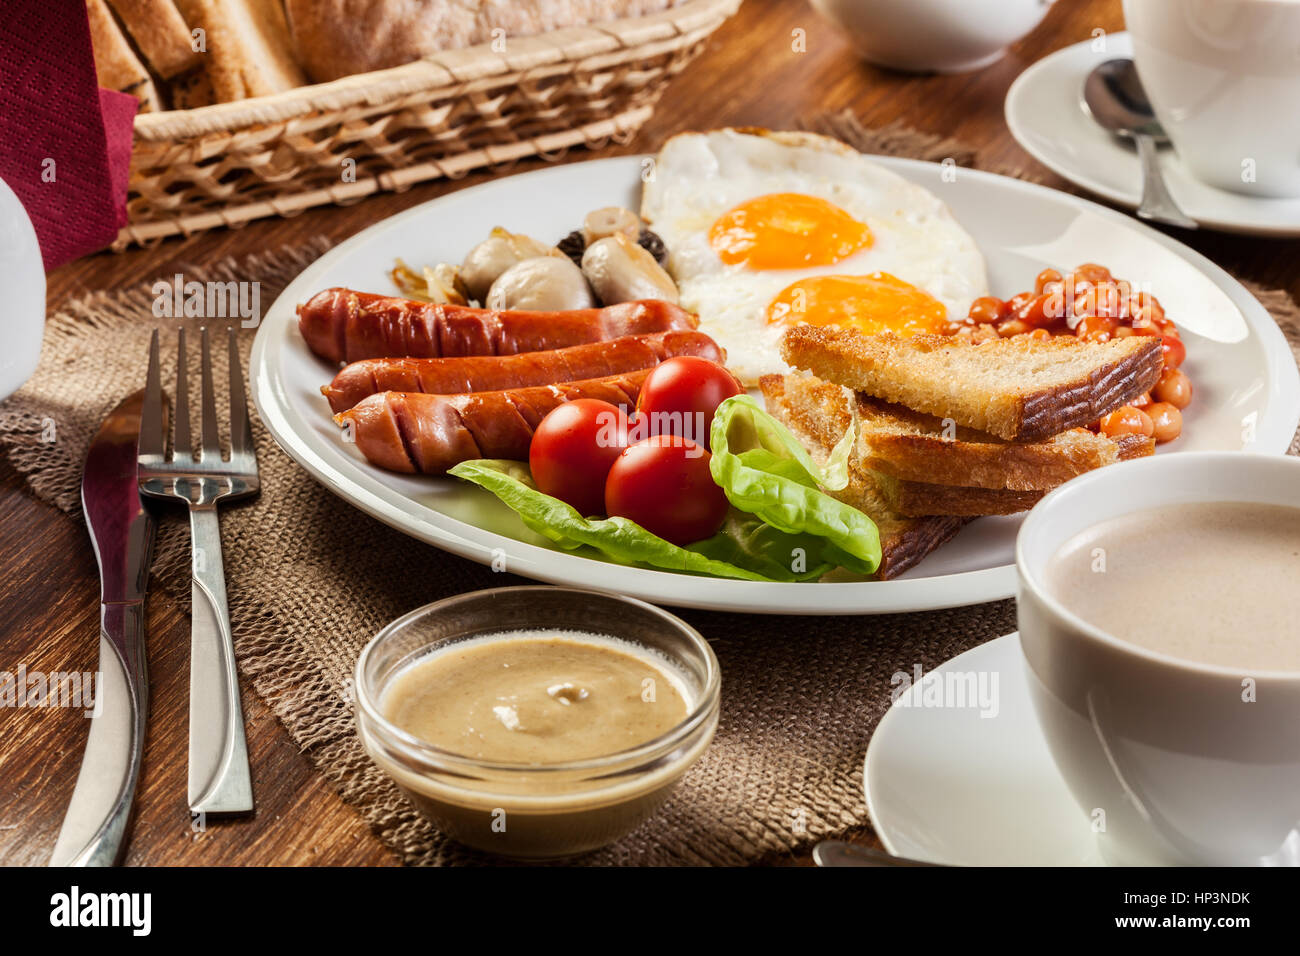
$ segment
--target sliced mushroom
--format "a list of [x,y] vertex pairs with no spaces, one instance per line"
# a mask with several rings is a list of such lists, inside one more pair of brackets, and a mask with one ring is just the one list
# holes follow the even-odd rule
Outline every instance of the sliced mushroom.
[[639,239],[642,229],[642,222],[635,212],[621,207],[606,207],[589,212],[583,222],[582,234],[587,246],[605,238],[620,234],[635,242]]
[[553,256],[564,257],[555,247],[525,235],[512,233],[500,227],[495,227],[487,238],[470,250],[460,268],[460,276],[470,296],[483,302],[494,282],[505,272],[517,263],[538,257]]
[[676,304],[679,298],[676,285],[668,274],[642,246],[620,234],[596,241],[587,247],[582,260],[582,270],[603,305],[645,299],[660,299]]
[[565,256],[531,258],[514,264],[499,276],[488,291],[484,303],[487,308],[501,310],[509,309],[546,311],[590,308],[596,303],[583,272]]

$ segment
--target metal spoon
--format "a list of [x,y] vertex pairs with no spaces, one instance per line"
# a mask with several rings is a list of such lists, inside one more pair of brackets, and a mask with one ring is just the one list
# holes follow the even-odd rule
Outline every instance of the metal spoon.
[[1083,90],[1083,106],[1098,124],[1116,134],[1135,141],[1142,164],[1143,192],[1136,214],[1141,218],[1189,229],[1196,229],[1198,224],[1184,214],[1168,192],[1159,164],[1158,145],[1168,142],[1168,138],[1155,116],[1131,59],[1119,58],[1102,62],[1086,78]]
[[828,840],[819,842],[814,848],[813,857],[815,864],[819,867],[927,867],[937,865],[895,856],[883,851],[841,841]]

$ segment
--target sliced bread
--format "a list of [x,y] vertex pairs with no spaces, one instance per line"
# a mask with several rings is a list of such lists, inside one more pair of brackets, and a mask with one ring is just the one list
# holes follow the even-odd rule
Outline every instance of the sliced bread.
[[1039,442],[1068,429],[1087,425],[1153,387],[1163,364],[1160,337],[1132,336],[1098,343],[1062,336],[1041,340],[1022,335],[974,344],[959,337],[924,334],[906,337],[890,333],[873,335],[804,325],[790,329],[782,339],[782,357],[793,367],[808,370],[829,381],[1017,443]]
[[[307,84],[307,78],[295,60],[281,0],[177,0],[177,5],[189,25],[206,31],[203,70],[217,103],[278,93]],[[180,87],[179,99],[200,100],[207,92],[202,83],[190,83]]]
[[1040,442],[1020,444],[1008,442],[988,434],[858,393],[857,404],[861,428],[859,449],[863,464],[892,478],[929,483],[1027,491],[1051,489],[1077,475],[1119,460],[1117,443],[1083,428],[1067,430]]
[[199,56],[194,48],[191,33],[174,0],[108,0],[111,6],[152,71],[164,79],[170,79],[193,69],[199,65]]
[[[895,478],[872,470],[875,482],[893,511],[908,516],[954,515],[971,517],[1014,514],[1030,509],[1051,489],[1027,490],[965,486]],[[1139,435],[1126,435],[1114,441],[1117,461],[1148,456],[1154,453],[1155,440]]]
[[[1114,440],[1079,429],[1035,445],[1014,445],[970,429],[956,427],[951,438],[944,437],[937,419],[857,394],[860,437],[850,468],[861,480],[873,482],[887,510],[902,517],[1006,515],[1028,510],[1049,490],[1085,471],[1121,460],[1154,454],[1154,440],[1134,434]],[[830,447],[849,425],[848,390],[812,376],[799,374],[783,377],[779,387],[782,404],[797,411],[816,408],[823,433],[816,436]],[[778,392],[776,384],[763,380],[764,395]],[[881,452],[896,454],[886,460]]]
[[102,87],[130,94],[139,100],[141,113],[159,111],[163,105],[156,85],[112,12],[103,0],[87,0],[87,11],[98,83]]

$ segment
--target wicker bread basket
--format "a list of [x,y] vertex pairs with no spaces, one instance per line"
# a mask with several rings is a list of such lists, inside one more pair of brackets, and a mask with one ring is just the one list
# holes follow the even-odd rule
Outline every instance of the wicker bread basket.
[[737,9],[741,0],[691,0],[656,15],[508,40],[505,51],[494,52],[491,44],[442,53],[406,65],[299,88],[281,94],[193,109],[137,115],[128,198],[128,222],[113,245],[114,249],[221,226],[236,227],[263,216],[290,216],[317,205],[351,202],[381,190],[400,191],[425,180],[462,176],[472,169],[533,156],[557,158],[569,147],[627,139],[645,122],[668,82],[698,54],[709,34]]

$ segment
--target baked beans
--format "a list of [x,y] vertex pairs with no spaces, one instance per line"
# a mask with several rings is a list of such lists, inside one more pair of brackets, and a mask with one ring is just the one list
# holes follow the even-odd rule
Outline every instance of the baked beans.
[[1100,432],[1110,438],[1131,434],[1139,434],[1145,437],[1152,437],[1155,431],[1155,425],[1152,418],[1142,409],[1132,406],[1124,406],[1103,417],[1100,422]]
[[1086,341],[1104,342],[1113,338],[1139,335],[1160,337],[1164,364],[1158,383],[1147,393],[1093,425],[1093,429],[1109,436],[1141,433],[1163,443],[1177,438],[1181,430],[1181,412],[1192,400],[1192,382],[1181,368],[1187,353],[1177,328],[1153,294],[1136,290],[1130,281],[1116,278],[1105,266],[1087,262],[1068,274],[1049,267],[1036,276],[1033,289],[1021,292],[1006,300],[984,295],[973,302],[965,319],[952,325],[951,332],[978,344],[993,338],[1027,334],[1038,340],[1059,335],[1072,335]]
[[1192,395],[1192,388],[1190,380],[1180,368],[1172,368],[1166,367],[1162,372],[1160,377],[1152,391],[1152,395],[1156,400],[1172,405],[1180,411],[1190,403]]

